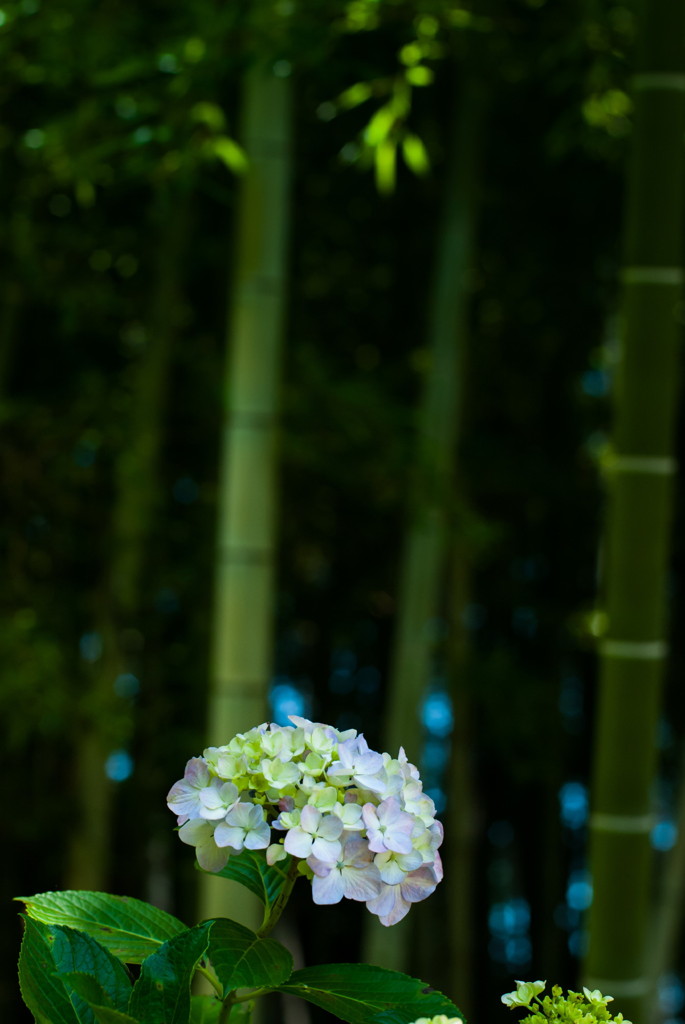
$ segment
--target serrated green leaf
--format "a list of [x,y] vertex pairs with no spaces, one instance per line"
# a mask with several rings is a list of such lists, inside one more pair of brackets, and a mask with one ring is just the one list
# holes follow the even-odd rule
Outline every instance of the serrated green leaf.
[[187,930],[185,925],[173,916],[144,902],[130,897],[114,896],[104,893],[68,890],[61,892],[50,892],[18,899],[25,903],[28,915],[36,921],[78,929],[94,938],[113,954],[126,963],[140,963],[169,939]]
[[273,866],[269,866],[266,861],[264,851],[255,851],[244,849],[240,854],[230,857],[225,867],[216,874],[240,883],[254,893],[269,911],[288,881],[287,877],[292,858],[288,856]]
[[246,987],[272,987],[286,981],[292,973],[293,964],[291,954],[279,943],[271,938],[262,939],[253,931],[233,921],[226,919],[215,919],[211,923],[209,958],[226,994],[236,989]]
[[187,1024],[190,1008],[190,984],[197,964],[207,951],[211,922],[204,923],[173,937],[143,962],[140,976],[134,986],[128,1008],[129,1012],[143,1024]]
[[334,964],[316,966],[294,972],[288,982],[279,986],[279,991],[297,996],[311,1002],[350,1024],[367,1024],[381,1014],[394,1014],[393,1024],[409,1024],[421,1017],[431,1017],[441,1014],[451,1017],[461,1017],[460,1012],[450,1000],[421,981],[401,973],[364,964]]
[[52,941],[47,925],[24,917],[25,927],[19,959],[19,981],[22,998],[36,1020],[41,1024],[79,1024],[79,1020],[64,984],[55,974],[55,965],[52,956]]
[[49,926],[54,939],[52,947],[52,955],[59,975],[76,973],[97,982],[101,994],[95,992],[90,996],[81,991],[81,986],[77,984],[76,991],[90,1003],[109,1005],[121,1011],[126,1010],[132,989],[132,983],[124,965],[103,946],[87,934],[65,926]]
[[122,1012],[110,1007],[94,1005],[91,1008],[98,1024],[142,1024],[139,1020],[131,1016],[127,1013]]

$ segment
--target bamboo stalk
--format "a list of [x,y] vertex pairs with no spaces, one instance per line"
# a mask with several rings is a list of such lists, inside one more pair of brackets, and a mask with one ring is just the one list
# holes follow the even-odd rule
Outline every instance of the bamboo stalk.
[[175,203],[167,194],[168,207],[160,211],[164,228],[160,239],[157,276],[149,315],[146,346],[132,370],[130,381],[130,430],[115,467],[115,495],[110,531],[110,556],[98,597],[96,627],[102,642],[102,656],[93,666],[87,678],[74,761],[74,783],[77,818],[71,830],[66,872],[68,888],[101,889],[108,887],[112,825],[113,784],[105,773],[105,762],[112,749],[127,741],[133,728],[129,710],[113,690],[116,677],[137,667],[130,660],[139,656],[131,637],[142,637],[140,620],[144,573],[159,494],[159,454],[162,440],[164,409],[170,354],[178,327],[177,309],[182,261],[188,226],[187,194]]
[[[267,714],[267,692],[272,669],[272,649],[277,488],[276,423],[284,319],[291,150],[290,80],[276,75],[262,63],[251,68],[245,76],[243,103],[243,142],[250,162],[241,193],[234,261],[226,375],[226,409],[220,470],[217,553],[207,740],[219,746],[237,733],[262,722]],[[200,882],[200,908],[203,917],[226,915],[254,926],[258,923],[258,908],[242,887],[205,875]]]
[[651,873],[651,792],[656,764],[656,740],[666,649],[666,615],[665,598],[673,485],[673,437],[677,394],[679,326],[676,317],[682,282],[681,222],[685,107],[685,6],[665,0],[652,0],[645,6],[637,35],[641,46],[634,83],[634,131],[628,172],[622,306],[621,360],[615,398],[614,459],[611,468],[606,526],[607,558],[605,581],[608,633],[600,648],[600,685],[592,798],[590,862],[595,894],[589,917],[589,949],[584,965],[584,983],[614,995],[617,1008],[634,1021],[646,1020],[654,995],[646,961],[646,936],[650,911]]
[[[477,170],[484,105],[482,91],[472,79],[460,80],[452,128],[451,151],[437,248],[427,333],[430,356],[418,412],[415,470],[409,502],[409,519],[401,558],[398,617],[394,645],[383,747],[394,755],[402,744],[411,759],[419,759],[421,736],[419,706],[434,667],[436,621],[442,611],[442,597],[447,578],[449,510],[454,494],[454,480],[470,287],[469,279],[477,203]],[[407,923],[385,930],[374,920],[368,920],[366,934],[366,960],[401,971],[406,965],[410,927]]]

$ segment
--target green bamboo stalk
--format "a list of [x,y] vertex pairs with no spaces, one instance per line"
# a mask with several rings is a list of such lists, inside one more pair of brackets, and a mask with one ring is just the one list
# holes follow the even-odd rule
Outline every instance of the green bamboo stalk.
[[160,491],[158,464],[163,431],[164,409],[170,354],[179,327],[178,310],[182,257],[185,250],[189,220],[188,196],[184,189],[182,196],[170,192],[161,197],[160,222],[165,226],[160,239],[157,277],[147,324],[146,346],[132,369],[128,384],[130,397],[130,430],[115,467],[115,495],[110,528],[109,560],[97,600],[96,628],[102,639],[102,656],[93,666],[86,683],[75,753],[74,784],[77,817],[70,834],[66,871],[66,887],[99,890],[107,887],[111,844],[113,784],[105,775],[104,763],[113,748],[127,741],[132,729],[128,709],[115,694],[114,682],[119,675],[137,667],[131,661],[138,656],[141,610],[144,572]]
[[650,910],[651,862],[649,835],[652,824],[650,798],[656,763],[656,739],[665,657],[665,591],[674,474],[673,439],[677,392],[679,326],[676,319],[682,280],[683,128],[685,124],[685,5],[667,0],[653,0],[645,6],[637,28],[640,48],[633,90],[635,115],[625,212],[626,228],[623,280],[621,355],[615,401],[614,448],[606,526],[607,562],[605,580],[608,633],[600,648],[600,685],[592,801],[590,860],[595,895],[589,915],[589,949],[584,965],[584,983],[615,995],[617,1008],[634,1021],[646,1020],[653,993],[646,961],[646,936]]
[[[276,530],[276,424],[284,315],[291,151],[290,80],[275,75],[272,68],[258,63],[245,74],[243,99],[242,138],[249,162],[240,199],[234,261],[226,375],[226,410],[220,470],[217,553],[207,742],[218,745],[266,719],[268,683],[271,675],[274,592],[274,554]],[[259,910],[243,887],[206,875],[200,881],[201,916],[230,916],[255,927]]]
[[[419,705],[432,671],[435,648],[435,625],[442,608],[442,595],[446,585],[449,510],[454,494],[454,479],[470,286],[469,273],[471,265],[477,201],[477,170],[484,105],[482,92],[476,81],[461,79],[452,126],[450,162],[445,183],[444,206],[440,225],[427,333],[430,355],[418,411],[415,471],[409,497],[409,519],[401,558],[399,602],[383,747],[394,755],[402,744],[411,760],[418,760],[421,729],[419,721]],[[369,919],[365,939],[367,960],[392,969],[405,970],[411,925],[407,921],[388,930]]]
[[[685,745],[681,750],[680,762],[679,795],[676,813],[677,835],[675,844],[668,853],[664,869],[659,882],[655,911],[649,937],[649,968],[652,987],[655,991],[659,980],[665,973],[678,969],[678,946],[683,924],[683,912],[685,908]],[[656,1001],[650,1016],[651,1024],[657,1024],[661,1017]]]

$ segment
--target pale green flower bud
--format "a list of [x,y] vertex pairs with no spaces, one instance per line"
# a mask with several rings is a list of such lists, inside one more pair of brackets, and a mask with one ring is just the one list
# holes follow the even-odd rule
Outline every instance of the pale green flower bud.
[[545,989],[546,981],[525,982],[521,981],[516,981],[516,991],[502,995],[501,1000],[503,1003],[511,1008],[519,1006],[529,1006],[532,999]]

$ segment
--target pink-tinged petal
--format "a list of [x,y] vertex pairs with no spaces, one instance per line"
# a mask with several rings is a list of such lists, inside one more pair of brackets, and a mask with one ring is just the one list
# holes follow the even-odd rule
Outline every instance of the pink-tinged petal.
[[433,864],[427,867],[432,871],[436,883],[439,883],[443,878],[444,872],[441,857],[438,851],[436,849]]
[[189,786],[183,779],[174,784],[167,795],[167,806],[175,813],[179,815],[186,815],[190,816],[197,811],[199,804],[198,795],[199,791]]
[[344,887],[344,894],[346,898],[363,902],[373,898],[379,894],[381,881],[376,868],[372,865],[364,869],[343,868],[342,872]]
[[405,880],[401,884],[402,897],[410,903],[418,902],[426,898],[434,892],[437,884],[430,869],[426,868],[421,868],[406,876]]
[[196,788],[200,788],[208,785],[210,780],[210,774],[207,765],[203,758],[191,758],[187,763],[184,773],[184,778],[188,784]]
[[368,843],[363,839],[352,834],[352,837],[347,839],[345,843],[344,852],[345,861],[349,866],[361,868],[373,862],[373,858]]
[[304,858],[308,857],[312,849],[313,838],[312,835],[303,831],[298,827],[289,830],[286,834],[284,843],[284,847],[287,852],[297,857]]
[[312,855],[307,858],[307,865],[311,868],[315,875],[322,877],[326,877],[333,869],[333,865],[328,862],[322,861]]
[[372,913],[377,914],[381,923],[385,926],[391,926],[404,918],[410,909],[410,904],[403,899],[399,885],[382,886],[380,894],[374,899],[367,901],[367,907]]
[[315,837],[311,847],[312,854],[319,859],[325,862],[335,862],[341,857],[342,847],[340,841],[336,840],[327,840],[319,837]]
[[313,834],[317,832],[321,818],[321,812],[312,805],[308,804],[302,809],[300,820],[300,825],[301,829],[308,833]]
[[344,895],[344,887],[342,878],[340,872],[336,870],[332,870],[324,877],[316,874],[312,881],[312,894],[314,903],[321,905],[328,905],[335,904],[341,901]]

